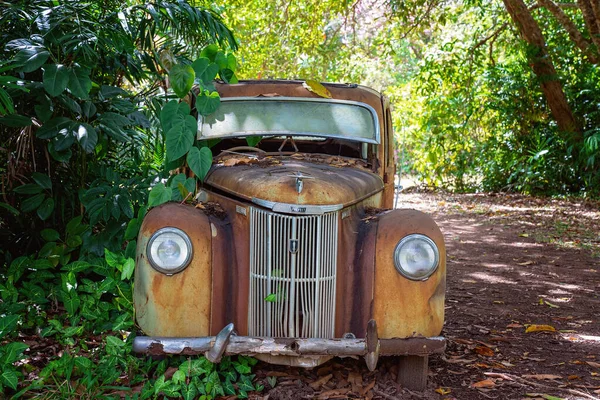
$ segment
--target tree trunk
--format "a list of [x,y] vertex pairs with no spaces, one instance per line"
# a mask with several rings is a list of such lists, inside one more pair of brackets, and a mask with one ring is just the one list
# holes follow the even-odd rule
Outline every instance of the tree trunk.
[[595,2],[593,7],[591,3],[598,0],[577,0],[577,3],[582,13],[585,23],[585,24],[589,31],[592,41],[599,50],[600,48],[600,15],[596,15],[595,9],[600,8]]
[[583,53],[587,56],[588,60],[595,64],[599,63],[598,55],[590,47],[590,42],[584,38],[578,28],[559,6],[551,0],[537,0],[538,4],[544,7],[551,12],[567,32],[570,38]]
[[561,83],[558,79],[556,71],[547,51],[544,37],[539,26],[531,14],[523,0],[503,0],[506,8],[524,40],[533,48],[535,54],[529,54],[533,70],[540,82],[542,91],[547,101],[553,116],[558,124],[558,128],[564,132],[572,133],[575,140],[579,141],[583,139],[582,135],[565,95]]

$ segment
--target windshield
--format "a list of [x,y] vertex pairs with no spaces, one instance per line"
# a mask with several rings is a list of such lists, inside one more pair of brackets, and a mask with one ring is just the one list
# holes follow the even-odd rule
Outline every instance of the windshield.
[[217,138],[248,136],[306,136],[340,138],[354,141],[378,144],[380,140],[379,127],[375,110],[367,104],[351,101],[324,99],[280,97],[270,98],[262,98],[223,98],[219,107],[216,112],[200,119],[198,136],[198,140]]

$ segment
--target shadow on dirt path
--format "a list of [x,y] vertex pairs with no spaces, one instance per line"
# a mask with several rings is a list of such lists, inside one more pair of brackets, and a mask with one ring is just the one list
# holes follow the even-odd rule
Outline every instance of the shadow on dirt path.
[[600,203],[550,200],[511,195],[465,195],[406,193],[400,195],[398,207],[418,209],[433,215],[445,234],[448,257],[448,283],[444,335],[449,340],[445,355],[431,357],[428,389],[423,393],[410,392],[396,384],[397,369],[395,359],[382,359],[377,370],[370,374],[361,360],[335,359],[313,371],[260,364],[256,374],[266,388],[262,396],[272,400],[309,398],[328,399],[362,398],[373,399],[513,399],[600,398]]

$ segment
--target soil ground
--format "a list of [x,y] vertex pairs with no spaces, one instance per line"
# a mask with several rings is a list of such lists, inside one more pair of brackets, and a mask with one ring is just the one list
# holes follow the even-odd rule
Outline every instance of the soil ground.
[[403,193],[399,197],[398,207],[418,209],[432,214],[444,233],[447,246],[447,268],[446,321],[443,334],[448,340],[445,354],[430,357],[428,389],[421,393],[412,392],[396,384],[397,360],[381,359],[377,370],[370,374],[362,360],[335,359],[313,370],[274,366],[260,363],[257,369],[257,377],[262,380],[266,388],[259,398],[272,400],[312,398],[325,399],[365,398],[370,399],[554,399],[600,398],[600,203],[580,200],[554,200],[511,195],[462,195],[435,193]]

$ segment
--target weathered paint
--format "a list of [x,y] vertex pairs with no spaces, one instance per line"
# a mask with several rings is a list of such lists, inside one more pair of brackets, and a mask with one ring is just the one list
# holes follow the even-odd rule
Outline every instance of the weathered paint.
[[[241,198],[248,200],[255,198],[282,203],[319,205],[342,204],[346,207],[383,190],[383,180],[377,175],[359,168],[337,167],[325,164],[317,164],[289,157],[276,157],[282,164],[267,166],[248,164],[231,166],[215,165],[209,173],[205,180],[206,184]],[[303,182],[304,186],[301,193],[297,192],[295,176],[298,172],[307,177]]]
[[[146,215],[138,237],[137,256],[137,265],[135,271],[134,302],[138,324],[146,334],[154,336],[205,336],[209,334],[212,269],[211,240],[211,229],[209,220],[202,211],[191,206],[168,203],[153,209]],[[193,248],[193,257],[188,267],[179,273],[169,276],[156,271],[147,260],[146,250],[147,244],[152,234],[162,227],[175,227],[181,229],[190,237]]]
[[[427,215],[415,210],[404,210],[389,211],[379,216],[376,246],[375,286],[373,309],[373,317],[378,323],[379,337],[384,338],[403,338],[415,336],[436,336],[441,332],[444,320],[444,306],[446,279],[446,256],[443,235],[433,220]],[[425,234],[434,241],[438,247],[440,255],[439,266],[435,273],[425,281],[412,281],[400,275],[394,267],[393,254],[396,245],[405,235],[416,233]]]

